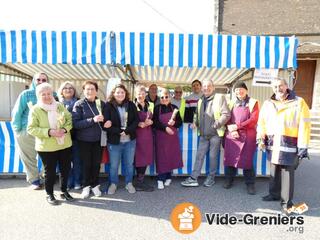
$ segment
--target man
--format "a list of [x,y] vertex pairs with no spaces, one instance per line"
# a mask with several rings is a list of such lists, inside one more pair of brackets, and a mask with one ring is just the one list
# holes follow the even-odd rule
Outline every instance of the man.
[[199,136],[200,134],[199,144],[193,170],[192,175],[180,184],[187,187],[192,186],[199,186],[197,179],[199,177],[206,153],[209,151],[210,166],[210,170],[209,174],[204,182],[204,186],[208,187],[212,186],[215,182],[214,180],[217,166],[217,160],[220,148],[221,140],[224,134],[225,125],[229,120],[231,115],[225,97],[220,94],[214,94],[214,86],[212,80],[205,80],[202,84],[202,90],[204,94],[198,102],[196,114],[197,114],[197,119],[195,124],[191,124],[193,128],[197,126],[199,129]]
[[263,201],[276,201],[280,200],[283,214],[289,215],[292,209],[293,204],[292,200],[294,191],[294,171],[302,159],[308,157],[307,149],[310,137],[310,118],[309,109],[304,99],[296,96],[294,92],[289,89],[286,80],[281,79],[272,82],[273,94],[270,99],[266,100],[263,105],[259,116],[257,137],[261,147],[266,148],[268,158],[271,162],[271,176],[269,186],[269,195],[263,197]]
[[148,94],[146,98],[146,99],[148,102],[152,102],[154,105],[155,106],[159,104],[160,104],[160,98],[157,96],[158,92],[158,88],[156,84],[151,84],[149,87]]
[[176,86],[174,90],[174,96],[170,102],[178,107],[181,118],[184,119],[184,118],[186,103],[185,99],[182,99],[182,97],[183,91],[181,86]]
[[35,138],[26,132],[28,121],[29,110],[37,103],[36,90],[36,86],[48,81],[48,76],[44,73],[36,73],[33,78],[32,83],[29,89],[25,90],[19,95],[12,112],[12,125],[19,147],[19,151],[20,157],[24,165],[26,172],[26,176],[27,180],[31,185],[32,190],[38,190],[42,188],[42,183],[41,185],[37,164],[38,161],[36,157],[37,153],[35,149]]
[[188,95],[190,96],[185,97],[186,102],[186,106],[184,118],[184,122],[191,123],[195,122],[194,121],[194,114],[196,110],[198,100],[202,97],[201,86],[201,82],[197,79],[192,82],[192,94]]

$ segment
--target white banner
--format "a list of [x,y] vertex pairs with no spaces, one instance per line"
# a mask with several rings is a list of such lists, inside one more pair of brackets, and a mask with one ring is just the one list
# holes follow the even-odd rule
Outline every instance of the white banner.
[[252,86],[263,86],[268,87],[270,86],[272,81],[278,79],[278,69],[255,69],[254,73],[253,82]]

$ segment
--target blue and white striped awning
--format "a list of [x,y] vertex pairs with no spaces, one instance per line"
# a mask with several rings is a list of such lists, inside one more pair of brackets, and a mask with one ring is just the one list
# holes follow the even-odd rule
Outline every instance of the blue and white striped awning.
[[298,42],[295,37],[259,36],[215,35],[207,34],[141,33],[107,32],[46,31],[0,31],[0,63],[5,64],[9,63],[36,64],[116,64],[125,64],[155,67],[183,67],[234,68],[238,69],[249,68],[280,68],[284,69],[297,67],[296,50]]

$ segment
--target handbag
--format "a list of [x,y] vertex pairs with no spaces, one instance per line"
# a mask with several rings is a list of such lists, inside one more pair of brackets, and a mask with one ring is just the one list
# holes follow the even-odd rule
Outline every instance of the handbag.
[[107,147],[102,147],[102,154],[101,163],[106,164],[110,163],[109,162],[109,153]]
[[[99,122],[98,125],[100,127],[101,131],[100,144],[102,147],[106,147],[107,145],[107,132],[103,130]],[[94,116],[96,116],[88,102],[86,101],[87,104],[91,111]]]

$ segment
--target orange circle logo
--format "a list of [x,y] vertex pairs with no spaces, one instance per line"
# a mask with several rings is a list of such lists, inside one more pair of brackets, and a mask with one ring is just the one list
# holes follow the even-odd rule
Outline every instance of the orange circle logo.
[[172,210],[170,219],[172,225],[174,229],[180,233],[185,234],[189,234],[197,230],[199,227],[201,223],[201,219],[202,219],[200,210],[197,206],[189,202],[185,202],[180,204],[179,204]]

